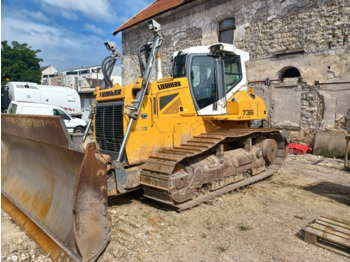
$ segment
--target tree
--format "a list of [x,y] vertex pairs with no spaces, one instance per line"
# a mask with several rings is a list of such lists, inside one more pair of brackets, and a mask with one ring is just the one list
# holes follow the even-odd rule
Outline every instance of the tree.
[[7,77],[12,81],[19,81],[40,83],[41,79],[41,74],[39,62],[43,61],[42,59],[37,57],[37,53],[41,52],[41,50],[32,50],[26,43],[20,44],[16,41],[12,41],[12,47],[8,45],[8,41],[1,41],[1,82],[3,86],[7,82]]

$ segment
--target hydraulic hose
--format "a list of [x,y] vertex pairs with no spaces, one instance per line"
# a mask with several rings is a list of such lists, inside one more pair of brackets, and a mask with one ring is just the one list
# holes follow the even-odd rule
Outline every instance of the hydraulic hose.
[[151,51],[151,45],[147,43],[146,44],[142,44],[139,49],[138,57],[140,66],[141,77],[143,77],[145,70],[145,66],[143,60],[143,55],[146,61],[147,61]]
[[107,57],[103,60],[103,61],[101,65],[103,76],[104,88],[112,87],[113,85],[113,83],[110,77],[111,77],[113,70],[113,69],[118,58],[118,56],[112,55]]

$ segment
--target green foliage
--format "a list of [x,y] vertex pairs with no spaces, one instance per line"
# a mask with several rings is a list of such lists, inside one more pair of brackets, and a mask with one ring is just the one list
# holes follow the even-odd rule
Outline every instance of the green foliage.
[[1,41],[1,82],[3,86],[7,82],[6,79],[8,78],[12,81],[20,81],[40,83],[41,78],[41,74],[39,62],[43,61],[42,59],[37,57],[37,53],[41,52],[41,50],[32,50],[26,43],[20,44],[16,41],[12,41],[12,48],[7,41]]
[[220,252],[218,253],[225,252],[229,247],[229,245],[228,244],[224,245],[226,244],[222,245],[220,245],[215,248]]
[[247,231],[251,229],[252,229],[252,227],[248,225],[241,224],[237,226],[239,227],[238,228],[242,231]]

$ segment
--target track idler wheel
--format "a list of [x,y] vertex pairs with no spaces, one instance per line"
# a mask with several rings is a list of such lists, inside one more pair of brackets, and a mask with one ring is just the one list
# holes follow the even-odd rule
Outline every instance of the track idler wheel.
[[273,139],[264,139],[260,144],[260,146],[262,150],[262,154],[267,164],[271,164],[275,159],[277,155],[278,150],[278,146],[276,141]]

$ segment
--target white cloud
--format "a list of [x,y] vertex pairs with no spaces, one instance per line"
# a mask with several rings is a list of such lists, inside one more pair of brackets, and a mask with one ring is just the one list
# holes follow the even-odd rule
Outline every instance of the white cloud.
[[3,17],[2,22],[2,35],[6,37],[7,40],[15,40],[19,42],[25,42],[30,39],[32,45],[51,45],[57,42],[62,34],[58,28],[46,25],[28,21],[28,20],[24,21],[16,18],[10,17]]
[[57,13],[61,16],[66,19],[75,21],[79,20],[79,16],[76,14],[72,12],[71,12],[68,10],[59,9],[55,11],[56,15]]
[[77,0],[73,1],[69,0],[35,0],[41,4],[41,8],[47,12],[55,15],[59,15],[67,19],[74,20],[79,19],[79,16],[82,15],[92,20],[99,21],[103,21],[108,22],[114,24],[119,24],[123,23],[135,15],[154,1],[150,0],[135,0],[131,1],[123,0]]
[[43,64],[51,64],[58,68],[76,67],[79,62],[79,66],[84,65],[99,64],[102,57],[107,54],[103,45],[105,39],[92,35],[88,35],[78,34],[67,29],[31,21],[18,19],[15,17],[3,17],[2,20],[1,30],[2,40],[8,40],[9,42],[16,41],[20,43],[27,43],[34,50],[39,49],[43,52],[38,53],[38,57],[43,58],[44,60]]
[[89,18],[93,20],[106,21],[111,21],[111,22],[115,21],[116,15],[108,0],[73,0],[75,1],[67,0],[37,0],[42,3],[45,9],[51,8],[51,11],[55,12],[62,15],[66,18],[71,19],[70,17],[76,18],[73,16],[78,14],[73,13],[75,12],[80,13]]
[[15,17],[19,19],[27,19],[40,21],[44,22],[48,22],[49,20],[47,16],[43,13],[39,11],[35,11],[33,12],[20,7],[20,9],[16,8],[6,7],[6,12],[7,16]]
[[20,13],[27,15],[25,16],[36,20],[37,20],[45,22],[48,22],[49,20],[46,15],[39,11],[35,12],[32,12],[24,9],[20,9]]
[[50,16],[60,16],[64,18],[69,20],[76,21],[79,19],[79,16],[75,13],[69,10],[67,10],[60,8],[54,7],[50,5],[43,3],[41,4],[41,8],[46,14],[50,14]]
[[86,31],[90,31],[97,34],[102,35],[104,34],[104,31],[102,29],[98,28],[93,24],[84,24],[84,28]]
[[[114,38],[111,33],[122,23],[129,19],[138,12],[149,4],[153,0],[136,0],[132,1],[120,0],[34,0],[29,10],[25,9],[23,5],[8,4],[2,6],[1,38],[10,42],[17,41],[20,43],[27,43],[33,50],[40,49],[39,57],[44,59],[43,65],[51,64],[60,69],[70,68],[85,65],[95,65],[100,63],[109,53],[102,44],[107,41],[116,41],[119,49],[121,52],[121,33]],[[78,22],[70,22],[64,21],[64,19],[73,20]],[[57,20],[57,17],[62,17],[63,19]],[[99,21],[94,22],[90,20]]]

